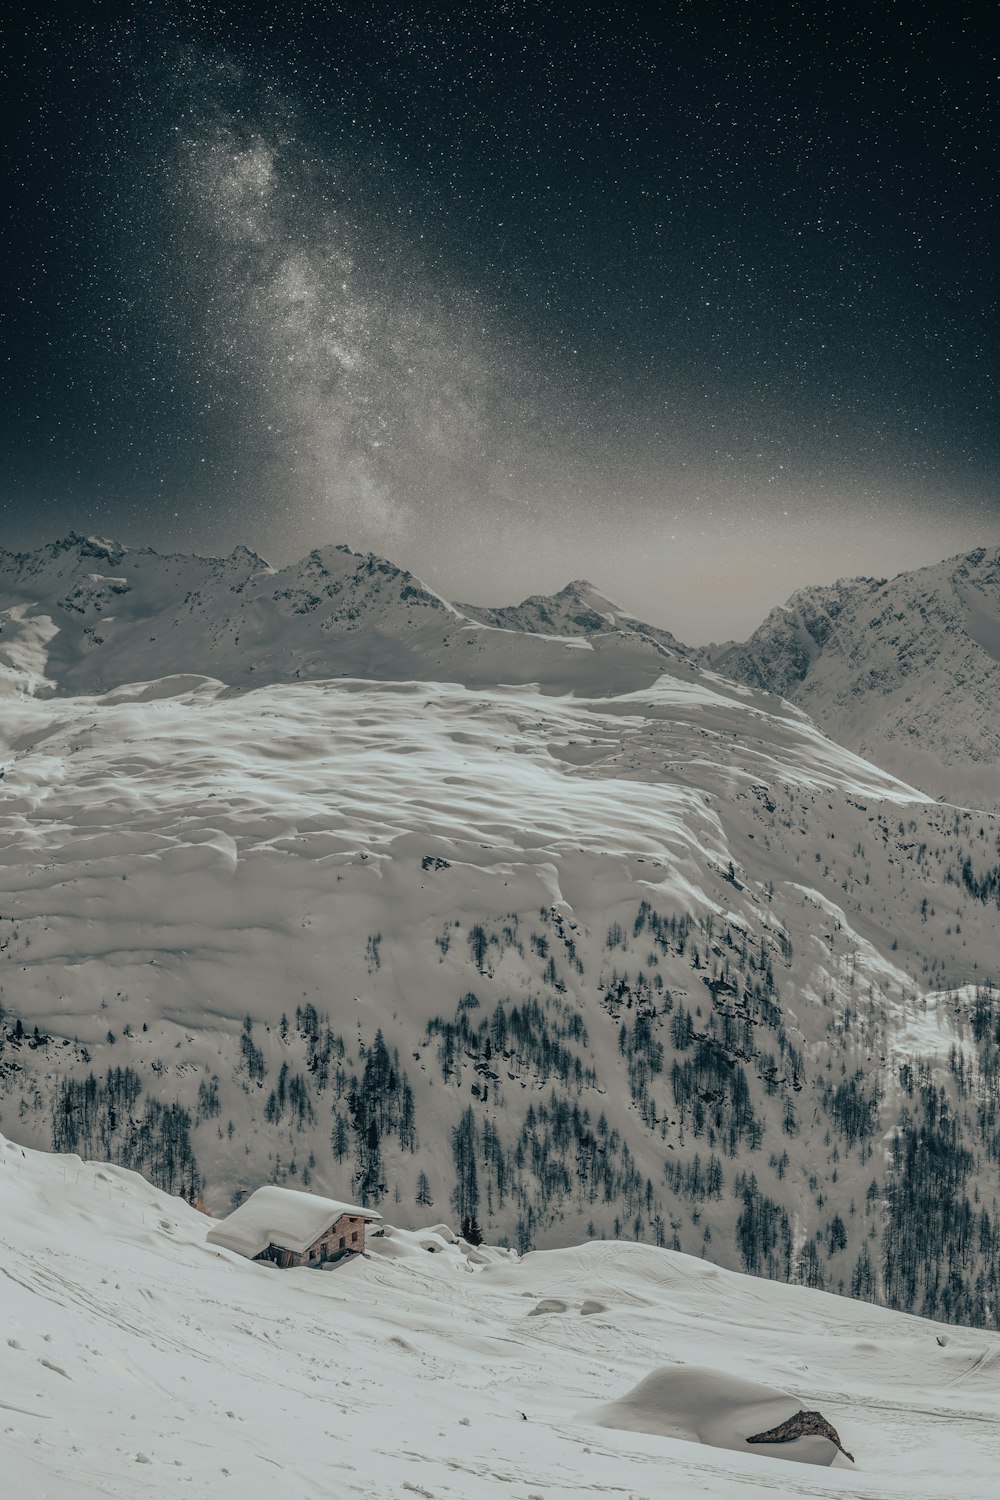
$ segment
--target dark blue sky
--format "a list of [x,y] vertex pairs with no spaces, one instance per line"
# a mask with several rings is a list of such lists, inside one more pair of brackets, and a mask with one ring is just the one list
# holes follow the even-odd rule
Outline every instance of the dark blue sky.
[[4,300],[5,545],[29,545],[72,527],[176,549],[226,550],[243,540],[278,562],[332,539],[385,552],[448,593],[495,602],[586,574],[633,609],[696,640],[744,629],[794,586],[849,572],[890,572],[1000,537],[996,392],[996,42],[978,5],[823,5],[666,4],[660,10],[542,4],[346,5],[48,5],[21,18],[3,80],[14,144]]

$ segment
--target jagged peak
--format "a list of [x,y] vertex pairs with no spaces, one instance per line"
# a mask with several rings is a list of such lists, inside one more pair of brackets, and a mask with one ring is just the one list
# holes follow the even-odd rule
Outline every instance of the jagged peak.
[[128,550],[124,545],[116,541],[91,534],[83,535],[71,529],[63,538],[57,539],[49,545],[48,550],[55,554],[65,552],[76,551],[82,556],[98,557],[110,561],[120,561],[126,554]]
[[346,545],[330,543],[310,550],[306,557],[289,565],[292,570],[302,567],[343,576],[348,570],[349,563],[354,565],[352,571],[356,574],[360,572],[377,573],[392,578],[410,577],[404,568],[372,551],[357,551]]
[[970,552],[948,560],[949,565],[953,565],[956,571],[992,569],[1000,567],[1000,546],[991,547],[981,546]]
[[908,568],[889,576],[845,575],[828,584],[804,585],[789,597],[786,607],[794,608],[798,601],[834,593],[843,594],[863,589],[868,592],[903,582],[908,579],[928,579],[934,576],[948,575],[968,569],[978,570],[1000,566],[1000,545],[989,546],[981,545],[966,552],[958,553],[936,562],[929,563],[917,568]]
[[244,544],[239,542],[233,549],[226,561],[241,564],[248,564],[255,570],[269,570],[270,565],[255,551]]

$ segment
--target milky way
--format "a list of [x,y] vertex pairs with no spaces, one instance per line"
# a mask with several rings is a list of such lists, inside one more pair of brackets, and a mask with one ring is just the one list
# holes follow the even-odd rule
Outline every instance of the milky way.
[[656,21],[511,3],[494,8],[137,5],[110,19],[29,15],[12,57],[17,215],[7,296],[9,476],[0,493],[11,542],[31,544],[71,525],[174,548],[226,549],[243,540],[280,562],[331,539],[386,552],[450,594],[499,602],[585,574],[632,608],[696,640],[745,628],[794,586],[848,572],[893,571],[999,537],[994,238],[987,145],[992,72],[974,22],[941,10],[858,24],[836,8],[755,19],[736,6],[698,13],[680,4]]
[[414,244],[395,225],[385,226],[387,204],[372,205],[379,187],[352,165],[315,157],[294,132],[250,133],[217,116],[182,137],[173,171],[174,212],[185,226],[185,253],[196,267],[195,318],[205,332],[203,362],[212,393],[241,444],[258,450],[263,468],[261,506],[272,494],[302,541],[337,533],[390,547],[418,529],[441,544],[454,522],[518,509],[509,471],[543,398],[536,375],[529,375],[495,313],[462,288],[434,283]]

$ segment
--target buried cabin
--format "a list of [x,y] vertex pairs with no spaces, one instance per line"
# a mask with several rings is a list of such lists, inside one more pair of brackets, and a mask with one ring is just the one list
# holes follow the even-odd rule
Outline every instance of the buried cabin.
[[208,1243],[226,1248],[251,1259],[271,1262],[283,1268],[299,1266],[319,1266],[365,1250],[365,1224],[380,1220],[380,1215],[372,1210],[307,1193],[271,1185],[259,1188],[226,1218],[212,1227],[207,1236]]

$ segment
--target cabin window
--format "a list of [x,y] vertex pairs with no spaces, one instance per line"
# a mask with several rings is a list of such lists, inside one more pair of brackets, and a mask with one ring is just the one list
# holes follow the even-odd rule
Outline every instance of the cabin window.
[[352,1243],[356,1243],[358,1239],[358,1235],[357,1232],[354,1232],[351,1237],[352,1239]]
[[344,1249],[346,1245],[346,1241],[345,1237],[340,1237],[339,1242],[339,1248]]

